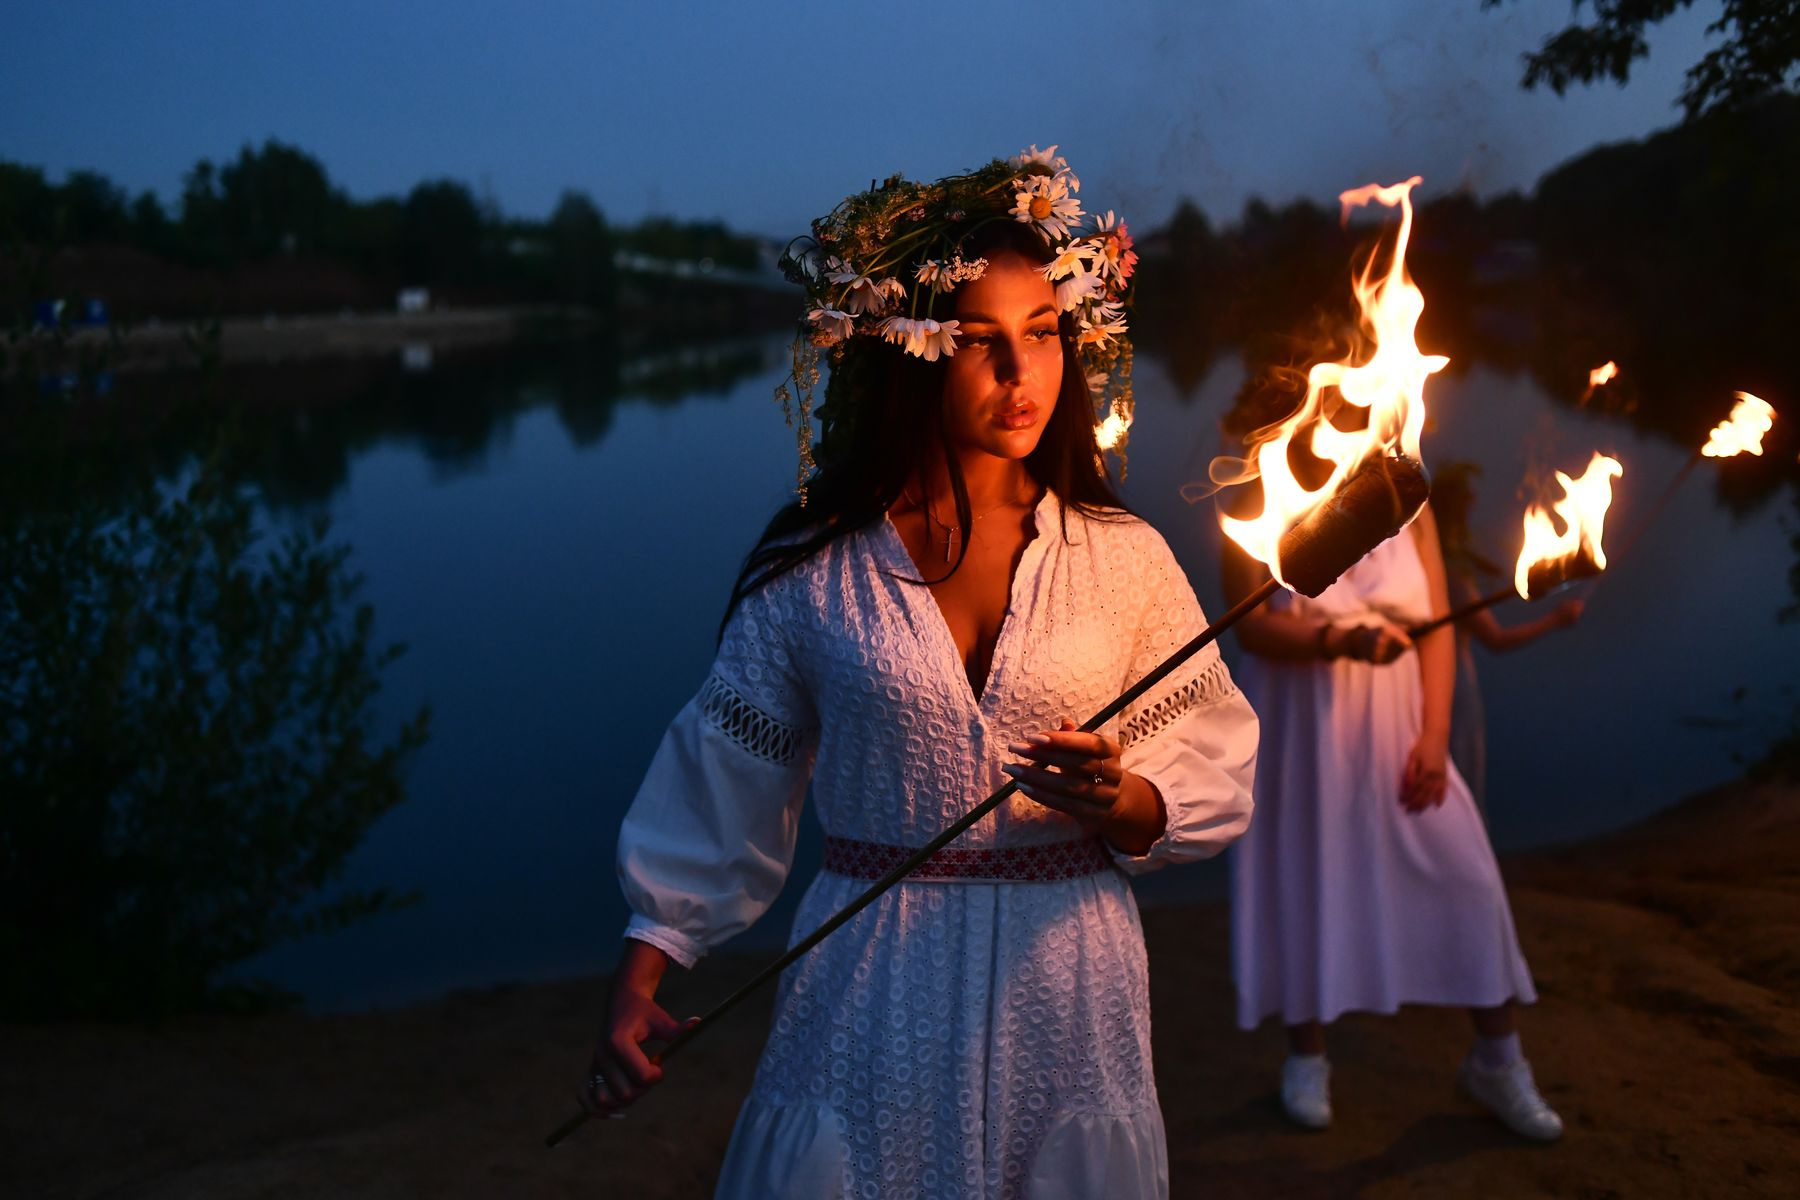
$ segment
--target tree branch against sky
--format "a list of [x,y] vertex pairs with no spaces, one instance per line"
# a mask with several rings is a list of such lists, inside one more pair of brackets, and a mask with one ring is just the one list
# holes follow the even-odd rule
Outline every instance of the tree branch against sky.
[[[1690,120],[1716,109],[1734,108],[1800,84],[1800,0],[1723,0],[1718,18],[1706,28],[1710,36],[1724,39],[1690,68],[1679,100]],[[1634,63],[1649,54],[1645,30],[1695,3],[1690,0],[1572,0],[1577,19],[1585,6],[1594,18],[1585,24],[1578,19],[1546,39],[1539,50],[1524,55],[1526,68],[1521,85],[1529,90],[1546,83],[1560,96],[1573,83],[1590,84],[1604,77],[1627,83]],[[1496,8],[1508,0],[1482,0],[1482,8]]]

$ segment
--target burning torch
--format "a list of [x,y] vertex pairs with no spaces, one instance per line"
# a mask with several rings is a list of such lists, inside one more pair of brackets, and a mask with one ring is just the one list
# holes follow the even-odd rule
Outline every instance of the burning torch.
[[1564,530],[1559,534],[1550,514],[1541,505],[1530,505],[1523,518],[1524,542],[1516,563],[1513,584],[1428,621],[1409,627],[1407,633],[1414,639],[1516,596],[1529,601],[1539,599],[1565,584],[1601,574],[1608,564],[1602,545],[1604,519],[1612,499],[1612,480],[1623,475],[1623,467],[1617,460],[1595,452],[1584,474],[1578,480],[1556,471],[1564,496],[1551,505]]

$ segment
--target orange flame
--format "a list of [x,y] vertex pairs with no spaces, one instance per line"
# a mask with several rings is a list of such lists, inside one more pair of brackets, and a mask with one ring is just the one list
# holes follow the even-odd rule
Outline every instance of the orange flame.
[[1762,436],[1772,428],[1774,413],[1772,406],[1754,395],[1740,391],[1735,393],[1739,398],[1726,421],[1715,427],[1701,452],[1705,457],[1725,458],[1746,452],[1760,456],[1762,452]]
[[1529,581],[1532,567],[1540,563],[1557,563],[1564,559],[1572,561],[1584,555],[1597,570],[1607,567],[1602,542],[1604,519],[1612,498],[1612,480],[1622,475],[1623,469],[1619,461],[1596,452],[1582,477],[1574,480],[1559,470],[1555,476],[1565,495],[1551,505],[1565,530],[1558,535],[1550,514],[1538,505],[1532,505],[1524,515],[1524,543],[1515,570],[1515,586],[1521,598],[1532,599]]
[[[1399,233],[1385,273],[1375,276],[1376,250],[1351,284],[1361,310],[1361,332],[1369,347],[1366,361],[1318,363],[1309,370],[1306,400],[1290,417],[1251,436],[1254,471],[1245,473],[1240,482],[1261,474],[1264,496],[1263,514],[1249,521],[1221,515],[1222,530],[1280,580],[1279,545],[1282,536],[1320,502],[1337,491],[1360,464],[1372,456],[1397,450],[1417,459],[1425,418],[1423,391],[1425,380],[1448,364],[1447,357],[1421,354],[1415,342],[1415,329],[1425,301],[1405,269],[1413,216],[1409,192],[1422,181],[1416,176],[1406,182],[1387,186],[1373,184],[1340,194],[1345,220],[1352,208],[1372,202],[1401,209]],[[1310,453],[1333,466],[1328,480],[1317,488],[1306,489],[1291,471],[1287,456],[1293,439],[1310,425]],[[1327,417],[1326,396],[1334,389],[1345,401],[1368,411],[1367,428],[1351,432],[1339,431]]]
[[1101,451],[1111,450],[1118,445],[1130,427],[1132,418],[1128,411],[1121,412],[1116,400],[1109,408],[1107,415],[1095,428],[1096,440]]
[[1616,363],[1610,360],[1601,366],[1590,370],[1588,385],[1578,401],[1581,406],[1585,406],[1599,388],[1618,376],[1619,370]]

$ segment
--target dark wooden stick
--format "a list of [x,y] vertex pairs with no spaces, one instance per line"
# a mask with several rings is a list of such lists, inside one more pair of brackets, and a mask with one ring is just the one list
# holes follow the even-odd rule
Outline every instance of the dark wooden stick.
[[[824,939],[994,809],[1018,789],[1017,781],[1010,781],[899,864],[778,959],[765,967],[695,1022],[678,1032],[651,1060],[657,1063],[664,1062],[733,1008],[820,943]],[[1281,585],[1272,577],[1080,726],[1081,731],[1094,732],[1276,592]],[[545,1138],[547,1146],[554,1147],[593,1116],[584,1110],[572,1116]]]
[[1509,599],[1518,597],[1516,588],[1509,586],[1452,610],[1442,616],[1408,627],[1406,631],[1409,637],[1415,640],[1445,625],[1454,623],[1468,616]]
[[1611,560],[1615,561],[1629,552],[1650,526],[1662,513],[1686,479],[1701,462],[1704,456],[1696,451],[1683,465],[1645,516],[1621,542],[1620,548],[1612,554]]

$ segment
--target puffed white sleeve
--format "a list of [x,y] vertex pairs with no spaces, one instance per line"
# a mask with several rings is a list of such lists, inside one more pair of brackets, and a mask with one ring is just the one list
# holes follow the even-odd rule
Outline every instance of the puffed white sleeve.
[[[1115,861],[1129,873],[1144,873],[1172,863],[1190,862],[1215,855],[1246,831],[1252,816],[1252,788],[1259,734],[1257,717],[1232,679],[1215,643],[1204,648],[1121,713],[1118,728],[1123,768],[1151,781],[1162,797],[1168,818],[1164,834],[1141,856],[1113,850]],[[1142,600],[1129,681],[1135,682],[1204,630],[1207,622],[1190,584],[1160,534],[1145,526],[1136,576]]]
[[804,594],[792,570],[744,599],[727,623],[714,664],[699,691],[670,724],[621,826],[617,857],[618,875],[632,914],[624,936],[656,945],[684,967],[758,920],[776,898],[789,871],[818,736],[818,719],[793,646]]

